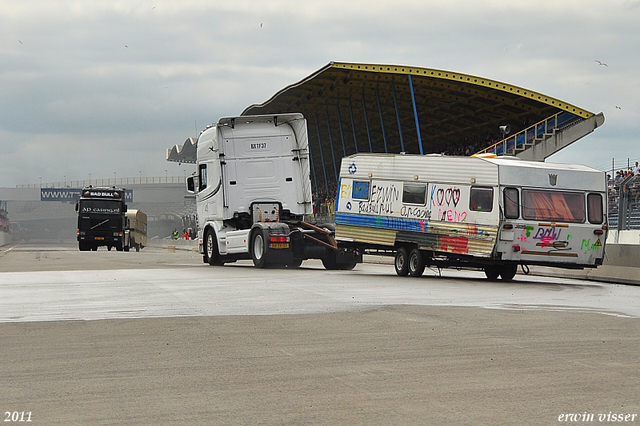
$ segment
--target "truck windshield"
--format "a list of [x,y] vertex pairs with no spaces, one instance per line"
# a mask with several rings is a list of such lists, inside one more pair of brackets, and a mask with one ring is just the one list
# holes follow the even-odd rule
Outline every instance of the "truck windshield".
[[82,200],[80,203],[79,214],[95,214],[114,215],[118,215],[122,213],[122,203],[118,201],[108,200]]
[[561,222],[570,222],[581,223],[585,221],[585,195],[582,193],[540,190],[531,190],[523,189],[522,194],[522,213],[524,218],[531,220],[549,220]]

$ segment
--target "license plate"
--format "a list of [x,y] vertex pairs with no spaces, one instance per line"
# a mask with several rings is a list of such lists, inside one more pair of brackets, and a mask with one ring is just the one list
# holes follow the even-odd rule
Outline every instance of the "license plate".
[[95,237],[95,240],[103,240],[106,238],[102,237]]
[[284,249],[289,248],[289,243],[271,243],[270,246],[270,248]]

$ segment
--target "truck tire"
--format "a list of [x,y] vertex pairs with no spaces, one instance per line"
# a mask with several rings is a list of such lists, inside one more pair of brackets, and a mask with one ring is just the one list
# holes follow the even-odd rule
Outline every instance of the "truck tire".
[[321,260],[325,269],[330,270],[350,270],[354,269],[357,263],[355,260],[347,262],[339,262],[338,259],[339,254],[332,249],[327,249],[325,256]]
[[266,258],[267,249],[266,242],[263,232],[259,228],[251,234],[250,243],[250,251],[253,262],[256,267],[263,268],[267,265]]
[[220,266],[224,263],[221,262],[219,253],[217,245],[217,239],[214,231],[210,228],[208,228],[205,234],[204,245],[204,253],[203,260],[211,266]]
[[303,259],[293,259],[293,261],[286,263],[286,267],[288,268],[295,269],[300,267],[303,261]]
[[90,249],[90,245],[83,241],[80,241],[79,244],[79,250],[82,251],[89,251]]
[[357,263],[354,259],[354,261],[346,263],[342,263],[338,265],[340,270],[353,270],[357,264]]
[[334,254],[333,251],[328,249],[326,255],[323,257],[321,259],[323,266],[328,270],[338,270],[339,268]]
[[423,256],[419,249],[415,248],[411,250],[408,258],[408,262],[407,266],[409,275],[413,277],[418,277],[422,276],[425,268],[425,264]]
[[513,279],[516,274],[518,265],[516,264],[509,264],[504,266],[503,266],[500,272],[500,276],[503,281],[509,281],[513,280]]
[[408,273],[408,254],[406,248],[400,247],[397,251],[395,256],[394,263],[395,270],[398,276],[406,276]]
[[130,246],[129,245],[125,245],[124,247],[124,251],[127,252],[131,251],[130,250]]

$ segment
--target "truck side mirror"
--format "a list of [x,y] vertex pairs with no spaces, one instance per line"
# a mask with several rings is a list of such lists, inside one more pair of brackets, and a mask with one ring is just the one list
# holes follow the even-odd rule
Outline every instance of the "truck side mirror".
[[128,210],[126,203],[123,208],[123,213],[126,213]]
[[187,181],[187,191],[190,193],[195,193],[195,181],[193,175],[192,177],[188,177],[186,183]]
[[79,208],[79,202],[76,202],[75,205],[75,211],[77,212]]

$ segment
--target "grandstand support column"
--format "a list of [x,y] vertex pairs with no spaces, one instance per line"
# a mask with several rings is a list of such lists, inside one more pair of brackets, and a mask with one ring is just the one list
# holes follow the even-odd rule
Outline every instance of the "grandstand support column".
[[340,132],[341,139],[343,150],[343,157],[347,156],[346,148],[344,136],[341,119],[340,110],[339,104],[337,104],[337,108],[338,124]]
[[545,140],[515,155],[523,160],[539,161],[543,161],[553,154],[568,146],[574,142],[591,133],[603,124],[605,120],[603,113],[599,113],[562,129],[556,130]]
[[424,155],[419,122],[415,97],[411,74],[408,74],[408,79],[409,83],[412,102],[415,122],[416,125],[417,139],[419,146],[420,155]]
[[333,139],[332,141],[331,127],[330,123],[328,110],[325,109],[325,113],[327,124],[327,128],[329,137],[329,141],[331,152],[333,163],[335,181],[338,182],[338,176],[336,160],[334,150]]
[[391,83],[395,109],[396,115],[399,134],[400,139],[401,151],[401,152],[405,152],[405,150],[402,131],[401,126],[400,114],[399,112],[396,91],[394,82],[392,81]]
[[323,152],[322,148],[322,144],[320,135],[320,131],[318,121],[317,113],[315,113],[315,121],[317,133],[319,149],[320,149],[320,155],[323,171],[324,180],[325,182],[326,194],[329,194],[328,180],[327,177],[326,169]]
[[375,89],[377,101],[380,118],[381,128],[383,139],[385,149],[385,153],[388,153],[388,148],[384,123],[381,104],[380,99],[379,91],[377,87]]
[[353,136],[355,148],[355,153],[359,153],[358,147],[356,133],[356,129],[353,111],[351,98],[349,98],[349,108],[351,121],[352,127]]
[[371,138],[369,125],[368,120],[368,116],[366,107],[365,96],[363,91],[362,96],[362,100],[364,117],[368,140],[370,148],[370,153],[373,153],[373,150]]

